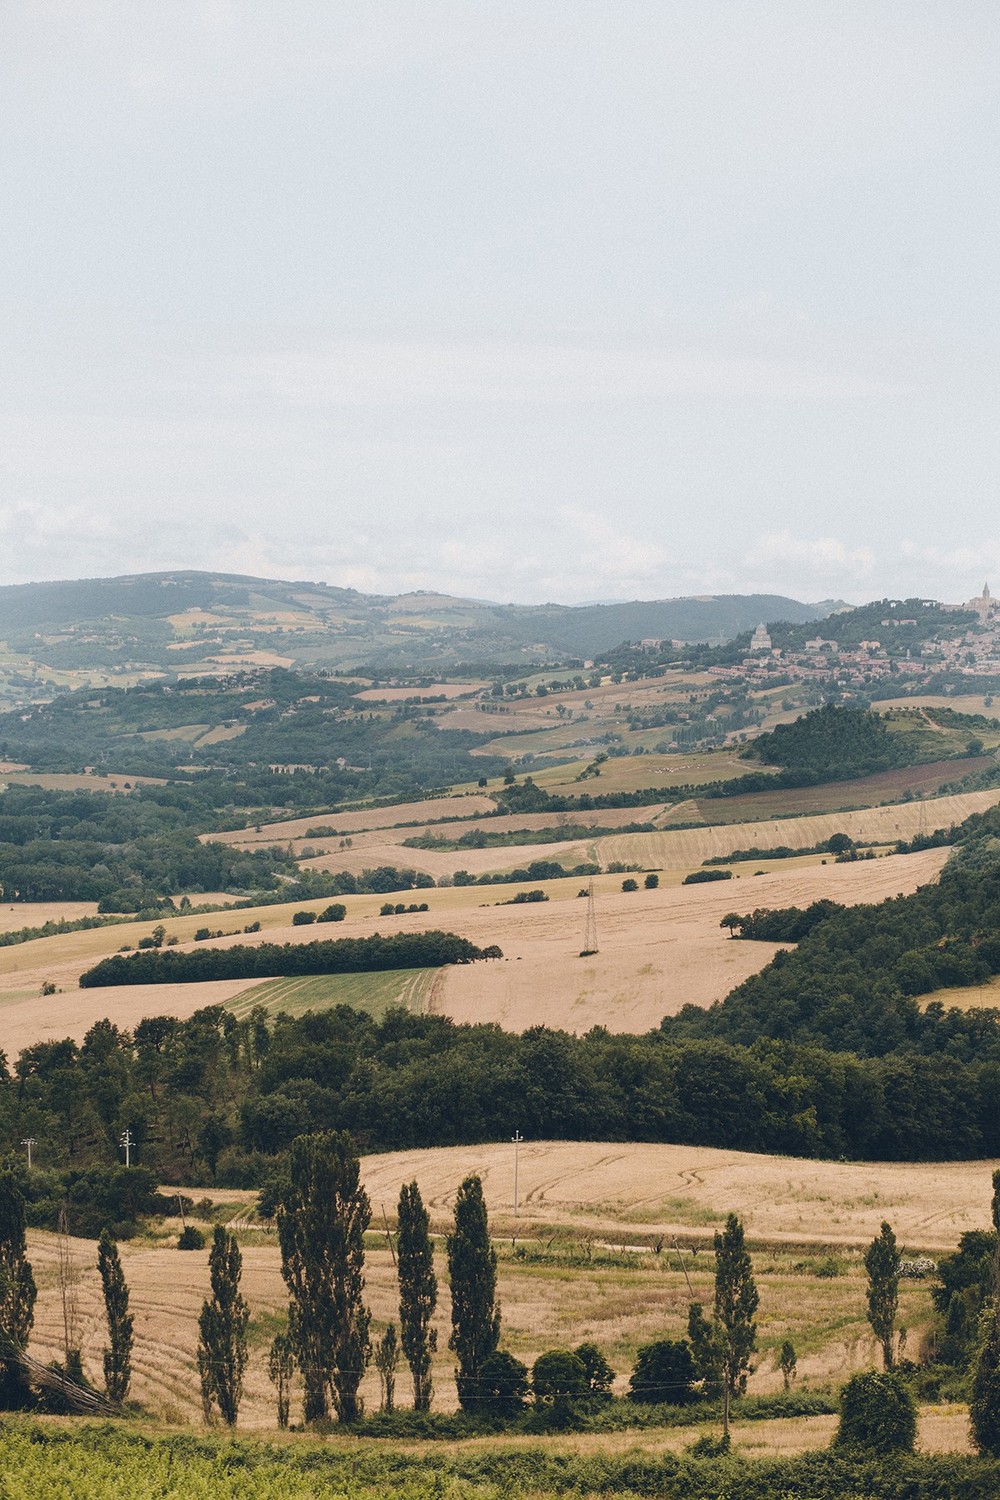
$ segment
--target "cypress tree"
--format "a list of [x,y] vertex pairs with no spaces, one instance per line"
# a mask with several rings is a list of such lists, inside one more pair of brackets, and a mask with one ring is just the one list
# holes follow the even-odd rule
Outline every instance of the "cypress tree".
[[341,1421],[350,1422],[361,1414],[357,1391],[370,1355],[370,1315],[363,1302],[364,1235],[371,1218],[369,1199],[360,1182],[359,1162],[352,1139],[345,1131],[299,1136],[292,1143],[289,1162],[290,1180],[278,1208],[278,1230],[282,1259],[282,1273],[290,1293],[289,1336],[305,1384],[304,1412],[307,1423],[329,1417],[331,1400]]
[[8,1410],[25,1404],[28,1393],[19,1356],[24,1351],[31,1331],[37,1290],[30,1263],[26,1257],[25,1202],[16,1174],[7,1168],[0,1173],[0,1406]]
[[199,1320],[199,1339],[197,1358],[204,1405],[208,1412],[214,1404],[228,1427],[236,1424],[248,1357],[247,1340],[249,1308],[240,1291],[242,1256],[235,1236],[218,1225],[215,1229],[209,1259],[212,1298],[205,1301]]
[[401,1187],[398,1208],[398,1243],[397,1248],[399,1289],[400,1343],[412,1374],[414,1410],[430,1409],[433,1389],[431,1371],[432,1355],[436,1347],[436,1330],[430,1327],[437,1300],[437,1280],[433,1267],[433,1245],[429,1234],[428,1217],[418,1186],[416,1181]]
[[1000,1170],[993,1173],[992,1218],[996,1235],[992,1264],[992,1302],[984,1308],[982,1315],[982,1340],[975,1366],[970,1407],[970,1422],[972,1437],[980,1453],[1000,1459]]
[[874,1238],[865,1255],[865,1265],[868,1276],[867,1302],[868,1306],[867,1318],[882,1349],[885,1369],[891,1371],[894,1365],[893,1345],[898,1304],[900,1256],[893,1231],[887,1222],[883,1222],[879,1235]]
[[452,1306],[452,1334],[448,1344],[458,1357],[456,1380],[459,1403],[466,1410],[475,1408],[480,1399],[480,1373],[487,1359],[494,1354],[499,1346],[501,1314],[496,1298],[496,1254],[489,1240],[487,1216],[480,1177],[473,1175],[463,1181],[456,1195],[454,1233],[448,1237],[447,1246]]
[[98,1267],[102,1284],[109,1340],[109,1346],[103,1351],[103,1366],[106,1391],[111,1399],[120,1403],[126,1399],[131,1377],[131,1358],[134,1339],[133,1330],[133,1318],[129,1311],[129,1293],[121,1264],[118,1248],[107,1229],[101,1233],[98,1245]]
[[759,1303],[750,1255],[746,1250],[742,1223],[735,1214],[729,1214],[723,1233],[713,1236],[716,1259],[714,1316],[719,1344],[724,1406],[724,1440],[728,1441],[730,1400],[744,1393],[752,1354],[756,1348],[756,1325],[753,1318]]

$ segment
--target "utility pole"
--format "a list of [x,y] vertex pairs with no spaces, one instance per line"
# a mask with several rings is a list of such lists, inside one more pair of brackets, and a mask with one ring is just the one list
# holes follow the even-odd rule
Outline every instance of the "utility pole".
[[519,1210],[519,1146],[524,1139],[518,1129],[511,1140],[515,1147],[514,1160],[514,1216],[517,1217]]
[[125,1163],[128,1169],[130,1166],[130,1154],[131,1148],[134,1143],[131,1136],[130,1132],[127,1128],[120,1138],[120,1145],[124,1148],[126,1160]]
[[580,956],[590,956],[598,953],[598,940],[593,877],[589,882],[587,911],[585,924],[584,947]]
[[32,1167],[32,1149],[36,1142],[35,1138],[30,1137],[21,1139],[21,1144],[25,1145],[27,1149],[27,1160],[28,1170],[31,1171]]

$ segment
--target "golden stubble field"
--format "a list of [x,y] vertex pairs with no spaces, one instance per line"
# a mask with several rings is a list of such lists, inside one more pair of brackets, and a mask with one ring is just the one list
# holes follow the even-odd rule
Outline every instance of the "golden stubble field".
[[[456,1185],[471,1170],[482,1174],[498,1256],[505,1345],[529,1366],[543,1349],[596,1341],[619,1372],[617,1390],[624,1391],[637,1348],[654,1338],[684,1335],[689,1301],[711,1302],[713,1230],[731,1208],[745,1217],[760,1293],[758,1366],[748,1388],[760,1392],[781,1388],[774,1355],[788,1337],[799,1355],[799,1384],[822,1383],[875,1363],[874,1345],[865,1318],[862,1249],[887,1216],[908,1247],[950,1247],[961,1228],[986,1224],[991,1163],[957,1163],[931,1168],[807,1162],[695,1148],[540,1142],[520,1148],[521,1214],[512,1217],[513,1159],[509,1145],[400,1153],[363,1159],[363,1173],[374,1211],[365,1274],[375,1336],[398,1314],[395,1273],[381,1225],[383,1204],[391,1226],[400,1183],[417,1179],[438,1233],[448,1230]],[[193,1424],[201,1418],[195,1359],[198,1313],[208,1290],[207,1253],[173,1249],[181,1221],[168,1219],[154,1237],[121,1247],[136,1322],[135,1395],[156,1418]],[[241,1426],[274,1427],[273,1393],[266,1378],[266,1353],[287,1305],[274,1229],[245,1227],[253,1194],[218,1190],[210,1196],[240,1233],[244,1258],[243,1290],[252,1308],[251,1359]],[[40,1288],[31,1351],[39,1358],[61,1358],[63,1333],[55,1237],[32,1231],[28,1247]],[[104,1330],[94,1242],[73,1240],[79,1338],[88,1372],[98,1378]],[[450,1313],[443,1242],[437,1239],[439,1349],[435,1363],[436,1406],[454,1409],[453,1360],[447,1349]],[[899,1320],[914,1351],[931,1323],[929,1285],[904,1282]],[[774,1439],[800,1447],[828,1441],[828,1423],[807,1434],[801,1423],[775,1424]],[[939,1431],[931,1446],[962,1447],[964,1428],[958,1423]],[[843,1239],[815,1233],[819,1216],[846,1229]],[[369,1371],[362,1386],[369,1408],[378,1404],[377,1378]],[[409,1402],[405,1366],[399,1381],[400,1405]],[[656,1229],[665,1237],[660,1254],[649,1248]],[[658,1432],[647,1440],[668,1446],[673,1438]],[[596,1446],[621,1439],[595,1437]],[[756,1428],[744,1440],[760,1441]]]
[[[427,900],[427,913],[379,916],[380,897],[347,897],[348,918],[336,927],[292,927],[292,907],[283,906],[171,919],[169,927],[187,948],[196,928],[209,923],[233,935],[212,940],[214,948],[263,941],[286,942],[444,928],[481,945],[500,944],[504,960],[441,969],[429,1000],[431,1012],[470,1022],[490,1021],[516,1032],[539,1023],[581,1033],[598,1024],[620,1032],[644,1032],[687,1003],[708,1005],[770,961],[777,945],[731,940],[720,928],[721,917],[732,910],[807,904],[824,896],[851,905],[911,891],[935,877],[948,851],[934,850],[849,864],[772,865],[764,876],[753,876],[754,864],[740,865],[740,880],[623,893],[618,875],[595,879],[598,953],[581,959],[587,903],[579,898],[580,880],[547,882],[548,902],[518,906],[492,904],[510,900],[513,887],[466,887],[402,893]],[[12,1056],[34,1041],[71,1035],[80,1041],[93,1021],[107,1017],[124,1028],[151,1014],[189,1015],[202,1006],[230,1001],[259,981],[232,981],[79,990],[79,973],[127,940],[134,945],[154,923],[89,930],[0,949],[0,1045]],[[39,993],[43,980],[58,984],[60,993],[42,998]],[[263,924],[260,934],[244,935],[242,928],[256,918]],[[328,904],[322,900],[304,903],[317,910]]]

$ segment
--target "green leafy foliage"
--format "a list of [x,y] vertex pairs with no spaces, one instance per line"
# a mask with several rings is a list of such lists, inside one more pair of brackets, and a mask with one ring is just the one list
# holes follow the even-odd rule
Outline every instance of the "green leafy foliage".
[[209,1261],[211,1297],[205,1301],[199,1319],[199,1338],[197,1350],[197,1362],[204,1406],[207,1413],[215,1406],[226,1426],[235,1426],[242,1397],[244,1376],[248,1359],[247,1334],[250,1313],[248,1305],[240,1290],[242,1256],[235,1236],[220,1225],[215,1227]]
[[899,1283],[901,1257],[891,1226],[883,1221],[879,1234],[870,1244],[865,1256],[865,1266],[868,1279],[867,1296],[867,1318],[882,1349],[885,1370],[892,1371],[894,1364],[894,1348],[895,1326],[898,1307]]
[[501,1315],[496,1296],[496,1253],[490,1241],[486,1208],[479,1176],[471,1175],[462,1182],[456,1196],[453,1233],[446,1239],[452,1310],[452,1330],[449,1346],[457,1356],[456,1382],[459,1402],[464,1410],[473,1410],[487,1398],[488,1388],[483,1368],[487,1360],[497,1352],[500,1337]]
[[359,1162],[353,1142],[347,1132],[327,1132],[299,1136],[291,1145],[287,1181],[278,1209],[277,1222],[283,1274],[290,1296],[288,1332],[305,1387],[305,1421],[314,1422],[328,1417],[332,1402],[341,1421],[352,1422],[361,1414],[358,1390],[370,1351],[370,1315],[364,1304],[364,1235],[371,1218],[369,1199],[360,1182]]
[[129,1294],[117,1246],[106,1230],[101,1233],[98,1245],[98,1268],[101,1280],[109,1342],[103,1352],[103,1367],[106,1393],[111,1400],[120,1403],[125,1401],[131,1381],[131,1364],[134,1339],[134,1317],[129,1311]]
[[630,1377],[628,1399],[635,1403],[682,1405],[690,1403],[695,1397],[693,1386],[696,1376],[695,1364],[690,1344],[685,1340],[658,1340],[639,1349],[635,1366]]
[[422,1411],[430,1410],[433,1388],[431,1370],[433,1353],[436,1346],[436,1330],[431,1326],[437,1300],[437,1280],[433,1266],[433,1245],[429,1231],[429,1218],[416,1180],[401,1187],[397,1220],[397,1253],[401,1347],[412,1374],[414,1410]]
[[853,1448],[884,1456],[900,1452],[909,1453],[913,1451],[916,1436],[917,1414],[914,1397],[905,1382],[893,1373],[864,1372],[853,1376],[843,1388],[841,1400],[841,1417],[834,1444],[842,1448]]
[[481,949],[466,939],[439,930],[419,933],[319,941],[303,944],[236,945],[223,949],[204,949],[184,953],[152,949],[125,957],[119,955],[103,960],[80,976],[80,988],[131,984],[188,983],[221,978],[261,978],[326,973],[353,973],[404,968],[437,967],[447,963],[463,963],[503,955],[498,948]]

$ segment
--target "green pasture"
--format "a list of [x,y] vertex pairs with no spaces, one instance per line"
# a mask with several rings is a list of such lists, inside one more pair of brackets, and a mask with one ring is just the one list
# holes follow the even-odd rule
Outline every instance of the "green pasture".
[[270,979],[245,991],[227,1003],[225,1008],[239,1019],[244,1019],[254,1007],[263,1006],[269,1014],[281,1012],[294,1016],[343,1004],[364,1012],[378,1020],[391,1008],[401,1006],[419,1015],[426,1011],[435,978],[440,971],[436,969],[416,969],[360,973],[332,974]]

